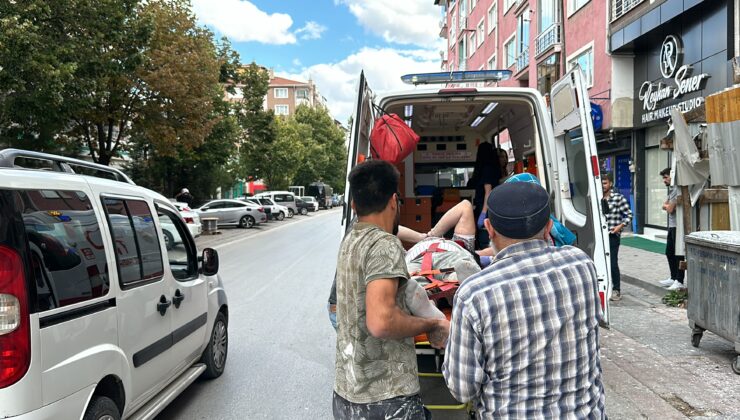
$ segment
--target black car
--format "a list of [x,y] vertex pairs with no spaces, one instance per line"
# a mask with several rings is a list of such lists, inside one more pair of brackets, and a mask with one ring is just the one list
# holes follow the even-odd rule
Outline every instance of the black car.
[[302,215],[307,215],[310,208],[312,211],[313,205],[311,204],[306,202],[300,198],[299,197],[295,197],[295,201],[298,212]]

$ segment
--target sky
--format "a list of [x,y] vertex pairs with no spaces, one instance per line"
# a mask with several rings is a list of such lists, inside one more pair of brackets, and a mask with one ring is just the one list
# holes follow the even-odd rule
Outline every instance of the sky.
[[434,5],[433,0],[192,0],[193,8],[200,24],[209,27],[218,37],[227,36],[244,63],[255,63],[274,69],[276,75],[304,82],[312,79],[327,102],[331,114],[340,122],[346,123],[352,112],[356,98],[360,72],[364,70],[371,88],[376,92],[404,89],[400,76],[411,73],[440,71],[440,50],[444,48],[444,40],[439,37],[439,22],[442,17],[442,7]]

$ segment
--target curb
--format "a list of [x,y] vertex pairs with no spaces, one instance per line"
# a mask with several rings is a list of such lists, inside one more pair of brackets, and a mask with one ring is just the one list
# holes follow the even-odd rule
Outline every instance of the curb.
[[621,277],[621,281],[641,288],[660,297],[664,296],[668,293],[667,289],[660,286],[660,285],[633,277],[628,275],[622,274]]

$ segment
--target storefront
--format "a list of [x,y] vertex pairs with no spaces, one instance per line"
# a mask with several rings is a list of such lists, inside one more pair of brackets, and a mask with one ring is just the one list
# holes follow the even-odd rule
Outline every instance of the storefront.
[[[633,129],[631,133],[631,144],[635,184],[634,188],[636,229],[639,233],[654,233],[667,227],[667,215],[660,207],[666,197],[667,191],[659,174],[662,169],[671,166],[671,151],[661,147],[661,141],[669,135],[669,113],[672,108],[677,108],[684,112],[702,109],[706,96],[731,86],[728,49],[728,6],[726,1],[706,1],[661,24],[659,19],[655,27],[615,50],[614,53],[632,53],[634,57],[634,96]],[[696,112],[697,117],[690,121],[691,134],[698,134],[704,121],[702,112]],[[618,180],[620,171],[620,158],[617,153],[613,166]]]

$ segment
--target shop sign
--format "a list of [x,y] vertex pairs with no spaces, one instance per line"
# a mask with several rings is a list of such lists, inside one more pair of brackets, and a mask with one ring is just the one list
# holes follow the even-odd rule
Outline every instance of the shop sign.
[[646,81],[641,85],[638,96],[642,103],[644,112],[641,117],[642,124],[647,123],[658,119],[667,118],[672,108],[678,108],[682,113],[700,106],[705,102],[703,97],[692,98],[681,102],[658,108],[659,103],[668,100],[676,100],[687,94],[701,90],[705,81],[711,76],[706,73],[693,75],[693,66],[687,65],[681,65],[683,57],[683,47],[679,38],[669,34],[662,44],[660,54],[660,71],[665,79],[673,79],[666,84],[661,81],[657,83]]

